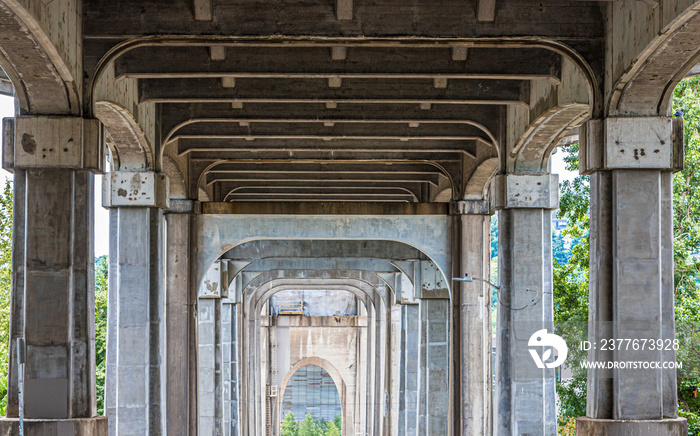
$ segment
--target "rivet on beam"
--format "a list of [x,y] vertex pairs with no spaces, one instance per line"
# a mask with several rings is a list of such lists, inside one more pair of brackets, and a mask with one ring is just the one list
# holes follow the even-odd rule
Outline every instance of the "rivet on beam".
[[341,46],[336,46],[331,48],[331,59],[335,61],[346,60],[347,56],[347,47]]
[[253,141],[256,139],[253,137],[248,136],[244,138],[246,139],[244,140],[249,141]]
[[221,78],[221,83],[223,88],[234,88],[236,85],[236,78],[234,77],[227,76]]
[[342,21],[349,21],[353,19],[353,0],[336,0],[336,12],[337,20]]
[[455,46],[453,47],[452,48],[452,60],[455,61],[466,61],[467,59],[468,52],[468,48],[464,46]]
[[342,79],[339,77],[329,77],[328,80],[328,86],[331,88],[340,88],[342,84]]
[[212,0],[194,0],[194,15],[196,20],[203,21],[211,21],[213,18],[212,4]]
[[335,122],[325,122],[322,124],[326,127],[331,127],[335,126]]
[[431,103],[420,103],[419,107],[423,110],[430,110],[431,108]]
[[448,79],[444,77],[437,77],[435,78],[434,79],[434,88],[439,89],[443,89],[447,87],[447,83]]
[[241,121],[240,123],[239,121],[239,126],[242,127],[247,127],[251,124],[248,122]]
[[400,141],[403,142],[407,142],[411,139],[409,138],[402,137],[401,139],[400,137]]
[[326,108],[329,109],[336,109],[337,107],[337,103],[335,102],[327,102],[326,104]]
[[215,46],[210,46],[209,49],[210,56],[211,60],[216,61],[222,61],[226,59],[226,46],[217,45]]
[[233,103],[232,101],[231,107],[234,109],[242,109],[243,107],[243,102],[238,101],[234,101]]
[[420,125],[420,123],[418,122],[410,122],[409,125],[410,128],[418,128]]

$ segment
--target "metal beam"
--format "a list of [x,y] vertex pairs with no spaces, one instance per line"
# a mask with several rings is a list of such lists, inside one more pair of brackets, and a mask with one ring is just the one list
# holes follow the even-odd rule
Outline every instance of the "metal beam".
[[368,202],[359,203],[255,203],[237,202],[233,203],[213,202],[203,202],[201,214],[290,214],[317,215],[449,215],[449,205],[444,203],[422,203],[388,204]]
[[[326,109],[324,105],[271,104],[248,103],[243,109],[232,109],[228,103],[168,103],[160,106],[162,132],[166,142],[181,127],[190,124],[213,122],[254,123],[316,122],[388,124],[392,123],[407,124],[413,123],[448,124],[471,124],[483,128],[484,132],[496,132],[503,116],[501,107],[491,105],[465,105],[457,106],[437,105],[429,111],[423,111],[414,104],[393,104],[341,105],[335,109]],[[486,134],[491,138],[491,133]]]
[[[251,141],[243,139],[230,140],[226,139],[181,139],[177,140],[178,154],[183,155],[194,153],[215,153],[222,152],[235,154],[240,153],[251,153],[260,158],[268,157],[275,153],[279,155],[288,157],[294,153],[306,153],[306,157],[311,153],[337,157],[343,154],[349,154],[356,153],[360,154],[385,155],[389,159],[393,156],[410,154],[427,160],[429,156],[439,157],[441,153],[474,157],[477,152],[477,142],[469,140],[416,140],[406,141],[385,139],[369,141],[360,141],[343,138],[331,141],[300,139],[287,139],[283,140],[264,138]],[[447,158],[443,155],[441,159]]]
[[423,103],[461,105],[486,104],[504,105],[516,104],[528,107],[530,100],[530,87],[528,81],[514,80],[452,80],[448,89],[434,89],[431,80],[408,80],[397,82],[385,79],[369,81],[360,79],[346,80],[343,88],[328,88],[324,80],[306,79],[299,79],[291,83],[287,81],[271,81],[264,79],[241,79],[238,87],[225,89],[217,79],[206,78],[202,79],[139,79],[139,103],[233,102],[252,103],[304,103],[308,104],[331,103],[341,104],[408,103],[419,104]]
[[[465,63],[467,47],[463,46],[430,48],[361,47],[355,48],[348,54],[347,48],[330,46],[286,48],[268,47],[228,47],[225,59],[213,61],[206,47],[191,46],[165,47],[148,46],[127,52],[115,61],[115,73],[118,78],[199,78],[211,77],[256,78],[337,78],[446,79],[547,79],[558,82],[561,77],[561,56],[550,50],[534,48],[471,48],[469,61]],[[330,49],[333,56],[327,56]]]
[[396,183],[400,184],[423,183],[437,187],[443,174],[435,173],[426,173],[406,175],[400,173],[394,174],[345,173],[326,173],[298,172],[292,171],[272,173],[261,173],[251,172],[235,174],[231,173],[218,173],[214,172],[207,173],[207,184],[217,183],[249,183],[253,182],[278,183],[296,182],[301,183],[356,183],[364,185],[368,183]]

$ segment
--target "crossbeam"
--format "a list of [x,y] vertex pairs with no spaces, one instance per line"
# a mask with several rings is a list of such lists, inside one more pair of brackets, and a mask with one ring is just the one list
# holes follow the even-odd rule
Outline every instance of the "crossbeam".
[[399,83],[388,80],[375,80],[370,82],[359,80],[346,80],[342,88],[328,88],[324,80],[300,79],[291,84],[289,81],[277,82],[264,79],[242,79],[239,86],[232,88],[224,88],[218,80],[209,78],[203,79],[139,79],[139,103],[177,103],[218,102],[267,103],[304,103],[308,104],[331,103],[343,104],[374,103],[424,103],[462,105],[487,104],[503,105],[516,104],[528,107],[530,91],[529,82],[518,80],[454,80],[447,89],[434,89],[431,81],[412,80]]

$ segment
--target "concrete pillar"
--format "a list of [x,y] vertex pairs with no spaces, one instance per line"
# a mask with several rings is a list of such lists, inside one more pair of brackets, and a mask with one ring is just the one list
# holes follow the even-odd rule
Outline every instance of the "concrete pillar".
[[[482,281],[453,282],[454,307],[459,319],[454,323],[460,325],[453,341],[456,349],[461,350],[455,357],[455,365],[459,365],[461,380],[461,400],[458,413],[461,418],[461,434],[480,435],[486,436],[491,434],[491,392],[492,388],[491,373],[491,322],[490,303],[491,287]],[[488,201],[472,200],[456,202],[453,206],[453,214],[455,218],[455,248],[454,277],[462,277],[466,274],[489,281],[490,271],[490,214]]]
[[401,360],[399,405],[400,409],[398,434],[407,436],[418,435],[418,401],[420,350],[419,306],[415,304],[402,304],[401,309],[402,322],[401,341]]
[[110,255],[107,348],[106,389],[105,405],[111,435],[158,435],[167,434],[165,415],[165,347],[163,273],[163,214],[159,207],[167,203],[167,179],[162,175],[144,172],[112,172],[105,177],[103,204],[110,209]]
[[[555,369],[538,368],[529,351],[528,342],[534,333],[543,329],[549,333],[553,333],[551,210],[558,208],[558,181],[556,175],[509,175],[496,176],[492,184],[492,198],[495,208],[499,210],[499,295],[497,327],[496,390],[494,434],[498,436],[515,435],[548,436],[557,434],[555,400]],[[545,346],[532,348],[542,356]]]
[[420,362],[418,416],[418,435],[447,435],[449,423],[449,395],[450,391],[449,380],[449,339],[450,301],[446,299],[421,299],[419,306],[420,332]]
[[[595,347],[591,347],[588,358],[592,362],[640,362],[640,368],[590,369],[588,375],[587,417],[577,420],[578,435],[609,434],[662,435],[687,433],[685,419],[677,419],[676,369],[644,368],[646,364],[675,363],[675,353],[672,347],[675,336],[674,313],[673,258],[672,171],[682,168],[682,124],[666,117],[641,118],[612,118],[588,121],[583,130],[581,153],[581,172],[591,175],[591,227],[590,246],[589,339]],[[616,347],[612,350],[603,343],[613,341],[661,341],[665,346]]]
[[26,340],[26,360],[23,379],[25,428],[26,435],[106,435],[107,425],[105,417],[96,417],[94,319],[94,251],[93,242],[94,198],[93,171],[99,171],[100,158],[99,123],[95,120],[72,117],[49,117],[31,116],[5,120],[3,163],[5,168],[14,172],[14,217],[10,362],[8,386],[7,418],[0,419],[0,434],[18,434],[18,371],[16,347],[18,337]]
[[166,229],[165,234],[165,285],[166,385],[166,419],[169,436],[187,436],[189,432],[189,411],[190,379],[190,365],[197,365],[190,359],[196,359],[196,355],[190,352],[190,331],[194,318],[193,313],[194,299],[190,279],[190,228],[192,216],[192,202],[187,200],[171,200],[170,210],[165,214]]

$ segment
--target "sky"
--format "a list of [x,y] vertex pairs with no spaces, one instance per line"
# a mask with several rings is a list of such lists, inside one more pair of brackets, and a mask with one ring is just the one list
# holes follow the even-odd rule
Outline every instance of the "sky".
[[[95,175],[95,256],[100,256],[108,254],[109,246],[109,215],[108,210],[102,207],[101,199],[102,185],[102,175]],[[552,171],[560,175],[560,182],[566,180],[570,180],[576,177],[578,173],[566,171],[564,166],[563,157],[563,153],[557,152],[551,157]],[[14,116],[14,105],[12,97],[0,96],[0,118],[10,117]],[[3,178],[12,178],[13,175],[4,170],[0,169],[0,181]]]

